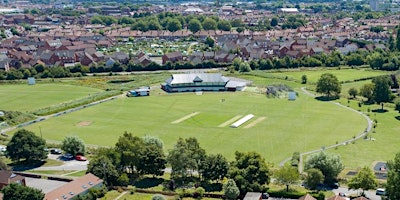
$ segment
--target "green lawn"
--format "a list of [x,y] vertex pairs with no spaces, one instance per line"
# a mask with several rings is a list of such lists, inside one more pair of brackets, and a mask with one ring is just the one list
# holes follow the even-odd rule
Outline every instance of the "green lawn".
[[2,102],[0,105],[0,110],[15,110],[24,112],[27,111],[31,111],[35,110],[52,105],[58,104],[76,99],[82,98],[100,91],[99,89],[95,89],[87,87],[75,86],[63,84],[38,84],[34,85],[20,84],[0,84],[0,102]]
[[[327,102],[318,101],[301,93],[297,101],[289,101],[285,99],[267,99],[265,95],[248,92],[240,93],[205,93],[201,97],[192,93],[132,98],[122,98],[91,107],[62,116],[57,117],[26,127],[26,128],[39,134],[39,124],[44,138],[52,140],[61,140],[68,135],[76,135],[83,139],[85,143],[110,146],[114,145],[120,135],[125,131],[131,132],[136,136],[153,135],[160,137],[164,142],[167,149],[172,148],[178,138],[196,137],[208,153],[221,153],[232,160],[235,151],[255,151],[261,153],[269,162],[278,163],[284,159],[291,156],[294,151],[302,152],[315,149],[348,139],[365,129],[366,121],[357,114]],[[254,114],[256,118],[238,128],[217,127],[237,115],[246,115]],[[200,113],[187,120],[177,124],[170,123],[194,112]],[[259,117],[265,117],[265,119],[252,127],[245,129],[244,127]],[[88,122],[86,126],[82,126],[79,122]],[[219,102],[224,97],[225,102]]]
[[399,132],[400,134],[400,121],[395,118],[400,117],[400,113],[396,111],[392,108],[385,108],[389,111],[385,113],[373,112],[371,111],[381,107],[378,105],[372,105],[368,106],[364,105],[359,109],[357,103],[353,101],[349,105],[364,112],[368,113],[368,108],[370,108],[371,112],[369,112],[370,117],[373,121],[375,118],[378,122],[375,132],[369,135],[376,140],[358,140],[355,144],[351,144],[347,146],[342,146],[335,150],[329,150],[332,152],[340,154],[346,166],[344,167],[355,169],[359,167],[368,166],[372,167],[373,161],[385,161],[392,160],[396,154],[400,151],[399,147],[400,141]]
[[384,71],[372,70],[368,68],[354,69],[345,69],[337,70],[337,68],[318,68],[314,69],[300,70],[300,69],[276,72],[261,72],[257,71],[256,73],[262,73],[260,74],[266,73],[272,76],[283,78],[287,77],[289,80],[293,79],[301,83],[301,77],[306,74],[308,82],[312,83],[316,83],[317,81],[323,73],[331,73],[338,77],[338,81],[350,81],[362,78],[369,77],[373,77],[381,75],[388,74],[388,72]]

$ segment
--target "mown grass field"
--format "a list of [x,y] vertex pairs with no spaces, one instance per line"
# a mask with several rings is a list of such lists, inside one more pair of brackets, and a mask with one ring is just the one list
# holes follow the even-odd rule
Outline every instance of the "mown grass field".
[[13,110],[25,112],[25,111],[29,112],[41,108],[70,101],[88,96],[89,94],[93,94],[101,91],[100,89],[62,84],[49,84],[44,84],[29,85],[25,84],[0,84],[0,110]]
[[[201,96],[191,93],[166,95],[135,98],[121,98],[62,116],[52,118],[26,128],[39,134],[39,125],[44,138],[52,140],[61,140],[68,135],[77,135],[87,143],[108,146],[113,146],[119,137],[125,130],[138,136],[151,135],[160,137],[164,142],[167,149],[172,148],[178,138],[196,137],[208,153],[221,153],[232,160],[235,151],[254,151],[259,152],[270,162],[277,163],[290,156],[295,151],[302,152],[333,144],[337,141],[346,140],[363,131],[366,126],[366,121],[357,114],[329,103],[318,101],[301,93],[297,101],[289,101],[285,99],[270,99],[261,94],[246,92],[236,93],[205,93]],[[255,114],[255,118],[238,128],[222,127],[217,127],[237,115],[246,115]],[[176,125],[170,123],[194,112],[200,113]],[[250,128],[243,128],[254,120],[260,117],[267,118]],[[222,103],[221,99],[226,99]]]
[[388,74],[389,73],[385,71],[371,70],[370,68],[350,69],[344,69],[338,70],[335,68],[325,68],[321,69],[319,68],[315,68],[317,69],[299,70],[301,69],[295,70],[268,72],[271,76],[275,76],[277,77],[284,78],[293,79],[299,82],[301,82],[301,78],[303,75],[307,75],[307,79],[309,83],[316,83],[322,74],[327,73],[331,73],[335,75],[338,79],[338,80],[342,82],[355,80],[358,79],[369,77],[374,77],[376,76]]
[[[349,139],[363,131],[366,126],[366,121],[362,117],[355,113],[327,102],[318,101],[300,91],[300,87],[314,88],[314,84],[321,74],[327,72],[335,74],[340,81],[347,81],[386,74],[387,72],[373,71],[366,69],[349,69],[333,70],[320,69],[307,71],[296,71],[290,70],[281,72],[267,71],[257,71],[250,74],[227,74],[227,76],[236,76],[253,81],[253,86],[263,88],[267,85],[284,83],[294,88],[300,96],[296,101],[289,101],[285,99],[267,99],[265,95],[252,92],[222,93],[205,93],[201,97],[192,93],[180,94],[168,94],[158,89],[152,92],[152,96],[137,98],[121,98],[65,115],[57,117],[26,127],[38,134],[42,131],[43,137],[49,140],[56,140],[61,141],[66,135],[76,135],[83,139],[86,143],[105,146],[113,146],[119,137],[125,131],[131,132],[136,136],[153,135],[160,137],[164,142],[167,150],[173,147],[179,137],[196,137],[208,153],[221,153],[232,160],[235,150],[242,151],[256,151],[262,154],[268,161],[276,164],[288,157],[295,151],[303,152],[316,149]],[[157,85],[168,77],[169,73],[135,75],[127,77],[120,76],[110,77],[87,77],[76,80],[68,79],[56,84],[39,84],[33,87],[26,85],[11,85],[7,96],[0,95],[0,102],[12,102],[16,110],[31,110],[59,103],[71,99],[72,94],[87,96],[87,91],[91,92],[101,91],[80,86],[94,87],[103,89],[134,88],[145,85]],[[376,118],[379,123],[374,135],[375,141],[368,141],[360,140],[353,144],[328,151],[340,154],[346,167],[355,168],[370,164],[374,161],[391,159],[398,150],[397,146],[400,142],[396,134],[399,132],[400,122],[395,117],[400,115],[388,107],[389,113],[370,113],[372,119]],[[218,126],[236,116],[254,114],[255,118],[237,129]],[[350,87],[358,88],[371,80],[342,84],[342,93],[347,97],[347,92]],[[118,79],[128,79],[132,78],[136,81],[120,84],[112,84],[106,83],[109,78]],[[25,97],[20,91],[25,91],[31,94],[42,94],[29,100],[29,104],[24,100],[20,102],[20,96]],[[193,117],[176,125],[170,123],[194,112],[200,112]],[[245,129],[244,127],[259,117],[265,117],[265,119],[252,127]],[[304,85],[299,83],[303,74],[307,75],[310,84]],[[349,105],[359,110],[357,102],[352,100]],[[348,105],[347,99],[340,99],[342,105]],[[0,92],[5,91],[6,85],[0,85]],[[370,110],[378,108],[377,104],[371,106]],[[367,106],[363,105],[362,111],[367,112]],[[58,90],[55,94],[44,92]],[[285,81],[285,76],[291,77]],[[221,99],[226,99],[222,104]]]

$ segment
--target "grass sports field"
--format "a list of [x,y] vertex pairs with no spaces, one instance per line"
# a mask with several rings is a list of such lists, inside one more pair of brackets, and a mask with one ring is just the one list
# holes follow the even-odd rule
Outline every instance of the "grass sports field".
[[0,87],[0,110],[7,110],[28,111],[32,111],[41,108],[61,103],[88,96],[89,94],[93,94],[102,90],[86,87],[74,86],[70,85],[60,84],[38,84],[34,85],[20,84],[2,84]]
[[[233,160],[234,150],[245,151],[253,150],[261,153],[268,161],[276,164],[288,157],[295,151],[305,152],[346,140],[363,131],[366,126],[366,120],[355,113],[327,102],[318,101],[302,93],[299,87],[306,86],[312,88],[320,75],[327,72],[335,74],[341,82],[386,74],[388,72],[374,71],[366,69],[345,69],[339,70],[327,70],[323,69],[306,71],[260,71],[235,76],[253,81],[253,85],[263,88],[267,85],[284,83],[296,89],[300,96],[295,102],[284,99],[268,99],[264,95],[251,92],[223,93],[207,93],[196,95],[192,93],[180,94],[167,94],[160,90],[152,91],[152,96],[137,98],[122,98],[57,117],[26,127],[38,134],[42,131],[43,138],[61,141],[66,135],[77,135],[89,144],[113,146],[123,131],[131,132],[135,135],[155,135],[161,138],[169,150],[179,137],[196,137],[208,153],[221,153]],[[9,96],[0,95],[0,102],[11,102],[1,109],[12,109],[28,111],[83,97],[91,92],[102,91],[96,89],[72,86],[68,84],[102,88],[137,87],[143,85],[154,85],[167,78],[169,73],[163,74],[135,75],[131,77],[136,81],[130,83],[107,85],[107,77],[89,77],[85,79],[61,81],[63,83],[38,85],[34,89],[27,85],[0,85],[0,93],[6,92]],[[368,107],[372,110],[380,106],[374,105],[358,107],[357,101],[351,100],[349,105],[346,99],[339,99],[341,103],[363,111],[379,121],[375,132],[371,135],[375,140],[359,140],[355,143],[328,151],[340,154],[346,167],[355,169],[359,167],[371,165],[375,161],[392,159],[397,150],[400,139],[396,134],[400,132],[399,119],[400,114],[387,107],[387,113],[366,112]],[[233,118],[254,113],[254,118],[237,129],[229,127]],[[342,93],[345,97],[350,86],[358,88],[371,80],[342,84]],[[303,74],[307,75],[310,84],[303,85],[299,83]],[[31,97],[28,105],[24,98]],[[57,91],[53,93],[45,93],[46,90]],[[285,76],[291,77],[285,81]],[[252,127],[246,128],[250,123]],[[122,79],[117,76],[113,78]]]
[[[342,141],[350,138],[364,130],[367,122],[357,114],[327,102],[321,102],[303,94],[295,101],[289,101],[285,99],[267,99],[265,95],[248,92],[242,93],[205,93],[201,95],[196,95],[192,93],[155,96],[135,98],[121,98],[66,115],[53,118],[26,128],[38,133],[40,125],[43,137],[53,140],[61,140],[67,135],[76,135],[83,139],[86,143],[110,146],[114,145],[120,135],[125,131],[131,132],[136,136],[153,135],[161,138],[168,149],[172,147],[179,137],[197,137],[202,147],[210,153],[221,153],[233,160],[234,151],[258,151],[270,161],[277,163],[290,156],[295,151],[301,152],[320,148],[325,145],[333,144],[337,141]],[[255,118],[235,129],[229,127],[231,119],[242,115],[255,114]],[[192,117],[182,121],[182,118],[193,113]],[[222,103],[221,99],[226,99]]]

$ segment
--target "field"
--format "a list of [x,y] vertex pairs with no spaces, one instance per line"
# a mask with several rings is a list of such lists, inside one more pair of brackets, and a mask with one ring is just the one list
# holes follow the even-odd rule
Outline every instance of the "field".
[[[366,121],[357,114],[327,102],[318,101],[299,92],[301,96],[295,101],[289,101],[285,99],[266,98],[263,94],[248,92],[240,93],[205,93],[201,95],[196,95],[192,93],[164,95],[153,95],[149,97],[133,98],[124,97],[62,116],[56,117],[28,127],[28,129],[38,133],[40,125],[43,137],[52,140],[61,140],[67,135],[76,135],[83,139],[86,143],[107,146],[113,146],[121,134],[125,131],[131,132],[136,136],[152,135],[160,137],[164,142],[167,149],[171,149],[178,138],[196,137],[202,146],[210,153],[221,153],[232,160],[235,151],[253,151],[260,152],[268,161],[276,164],[288,157],[295,151],[302,152],[315,149],[351,138],[355,135],[360,133],[366,128]],[[257,117],[238,128],[219,127],[225,122],[239,115],[243,115],[253,114]],[[199,113],[179,123],[174,124],[170,123],[197,111]],[[266,117],[247,129],[246,126],[261,117]],[[221,99],[226,99],[222,103]]]
[[[123,97],[78,111],[56,117],[25,127],[39,134],[40,130],[45,139],[61,141],[66,135],[77,135],[88,144],[107,146],[113,146],[121,134],[126,131],[138,136],[153,135],[160,137],[164,142],[167,150],[173,147],[178,138],[196,137],[208,153],[221,153],[232,161],[235,151],[256,151],[262,154],[268,162],[276,164],[291,156],[294,151],[306,152],[349,139],[363,131],[367,123],[360,115],[328,102],[319,101],[304,94],[299,87],[312,88],[320,75],[327,72],[335,74],[339,80],[351,82],[342,84],[342,93],[345,97],[350,86],[358,88],[371,80],[352,82],[352,80],[386,74],[386,72],[363,69],[350,69],[332,70],[320,69],[307,71],[302,70],[274,71],[255,71],[248,74],[227,74],[227,76],[235,76],[253,81],[253,87],[246,92],[226,93],[207,93],[196,95],[192,93],[178,94],[167,94],[159,89],[152,90],[150,97],[130,98]],[[29,111],[82,97],[101,90],[88,87],[121,89],[138,87],[142,85],[157,85],[168,77],[169,73],[145,74],[129,76],[96,77],[74,80],[61,80],[62,83],[40,84],[34,86],[22,85],[0,85],[0,94],[5,93],[9,95],[0,95],[0,102],[10,102],[0,109],[11,109]],[[400,132],[399,115],[391,106],[386,113],[372,112],[379,105],[364,105],[359,109],[357,100],[341,99],[336,101],[362,111],[379,121],[376,132],[369,135],[376,140],[359,140],[355,143],[329,150],[329,152],[340,154],[346,167],[354,169],[371,165],[373,161],[391,159],[398,150],[399,138],[396,133]],[[268,98],[259,92],[267,85],[282,83],[293,87],[300,96],[296,101]],[[231,119],[253,113],[255,117],[238,128],[229,128]],[[109,79],[133,79],[136,81],[120,84],[108,84]],[[306,86],[299,83],[303,74],[307,75],[309,82]],[[29,105],[24,98],[30,97]]]
[[0,84],[0,102],[2,102],[0,105],[0,110],[15,110],[20,111],[27,112],[35,110],[52,105],[58,104],[76,99],[85,97],[91,94],[102,91],[101,90],[87,87],[74,86],[70,85],[60,84],[38,84],[34,85],[20,84]]
[[292,79],[297,81],[300,82],[303,75],[307,75],[307,79],[309,83],[316,83],[320,76],[325,73],[331,73],[335,75],[338,79],[338,80],[342,82],[355,80],[358,79],[369,77],[375,77],[381,75],[388,74],[388,72],[382,71],[372,70],[368,68],[367,69],[363,68],[359,69],[344,69],[340,70],[334,69],[329,69],[325,68],[321,69],[315,68],[317,69],[307,70],[308,71],[303,70],[283,71],[269,72],[268,75],[283,78]]

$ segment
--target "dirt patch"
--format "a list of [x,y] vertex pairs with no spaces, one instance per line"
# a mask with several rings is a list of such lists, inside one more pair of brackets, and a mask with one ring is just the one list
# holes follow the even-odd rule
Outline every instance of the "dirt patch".
[[266,119],[266,117],[260,117],[254,121],[243,128],[246,128],[244,129],[250,128],[254,126],[260,122]]
[[93,122],[89,121],[82,121],[78,123],[77,126],[81,127],[86,126],[92,125],[90,124]]

